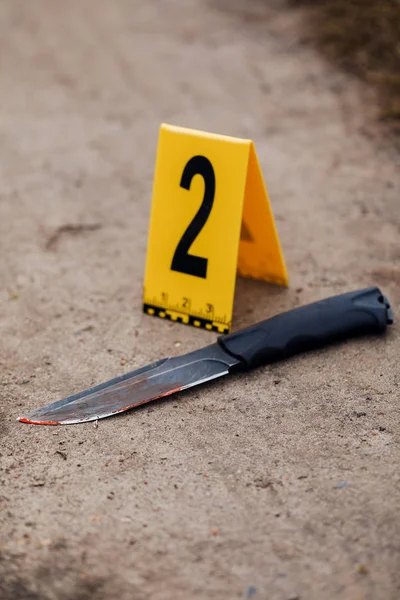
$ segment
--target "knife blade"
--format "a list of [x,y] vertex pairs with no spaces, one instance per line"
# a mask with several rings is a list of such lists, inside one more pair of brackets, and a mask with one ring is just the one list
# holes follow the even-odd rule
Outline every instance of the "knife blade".
[[216,343],[178,357],[166,358],[38,409],[25,416],[19,417],[20,422],[33,424],[52,425],[74,424],[96,420],[117,414],[152,401],[235,372],[247,370],[352,337],[373,334],[382,334],[393,321],[392,309],[387,299],[376,286],[346,293],[293,309],[246,328],[230,334],[219,336]]

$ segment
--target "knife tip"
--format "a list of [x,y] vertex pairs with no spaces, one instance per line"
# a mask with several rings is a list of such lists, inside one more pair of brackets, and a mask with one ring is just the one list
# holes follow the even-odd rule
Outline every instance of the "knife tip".
[[19,417],[17,420],[22,423],[25,423],[39,425],[59,425],[61,424],[57,421],[40,421],[25,417]]

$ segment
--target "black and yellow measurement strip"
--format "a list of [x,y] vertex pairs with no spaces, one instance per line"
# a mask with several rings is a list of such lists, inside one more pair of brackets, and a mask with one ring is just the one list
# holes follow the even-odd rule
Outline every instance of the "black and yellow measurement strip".
[[[229,333],[230,329],[229,323],[227,323],[221,318],[209,318],[203,313],[199,311],[194,313],[186,312],[176,306],[170,306],[167,304],[162,303],[157,303],[156,299],[149,301],[145,299],[143,305],[143,312],[148,315],[154,316],[203,329],[220,333],[222,334]],[[188,303],[190,306],[190,301]]]

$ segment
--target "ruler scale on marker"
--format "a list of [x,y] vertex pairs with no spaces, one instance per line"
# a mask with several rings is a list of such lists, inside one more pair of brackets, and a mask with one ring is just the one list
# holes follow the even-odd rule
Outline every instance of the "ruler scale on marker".
[[146,314],[186,324],[192,325],[195,327],[204,328],[208,330],[223,333],[228,333],[230,329],[230,323],[217,318],[212,319],[208,319],[205,315],[198,312],[184,312],[168,305],[163,307],[149,303],[144,300],[143,309]]
[[254,146],[251,140],[230,137],[162,124],[160,131],[154,179],[151,216],[149,230],[143,302],[143,310],[146,314],[225,334],[230,332],[237,272],[245,276],[272,282],[286,287],[288,283],[287,273],[269,201]]

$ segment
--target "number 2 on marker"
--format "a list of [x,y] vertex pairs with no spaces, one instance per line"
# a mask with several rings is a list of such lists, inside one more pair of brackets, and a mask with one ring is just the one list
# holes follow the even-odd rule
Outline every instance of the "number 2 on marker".
[[187,163],[183,171],[181,179],[180,186],[186,190],[190,190],[191,183],[194,176],[198,174],[203,177],[205,186],[202,204],[191,222],[184,233],[176,248],[171,265],[171,270],[202,278],[206,278],[207,272],[208,259],[200,256],[189,254],[190,248],[204,226],[210,214],[213,205],[215,193],[215,175],[213,167],[211,163],[205,156],[198,155],[191,158]]
[[145,275],[144,280],[143,310],[147,314],[224,334],[230,331],[237,274],[287,286],[287,273],[261,169],[253,141],[209,132],[179,127],[161,123],[155,167]]

